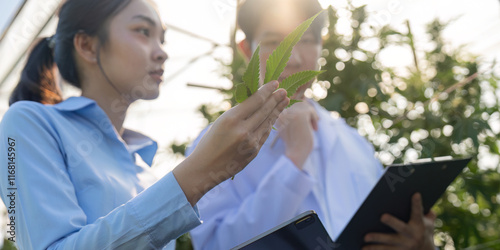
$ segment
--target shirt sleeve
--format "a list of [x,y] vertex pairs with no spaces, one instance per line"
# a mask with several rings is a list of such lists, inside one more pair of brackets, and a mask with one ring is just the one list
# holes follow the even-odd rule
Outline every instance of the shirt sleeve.
[[[305,172],[300,170],[285,156],[281,156],[273,165],[269,167],[269,171],[260,182],[256,189],[249,184],[246,174],[238,174],[234,180],[227,180],[207,193],[198,203],[203,222],[201,226],[191,231],[192,238],[195,249],[229,249],[295,216],[304,200],[312,190],[315,180]],[[187,152],[189,155],[200,140],[196,140]],[[245,196],[241,197],[237,190],[245,189]],[[256,162],[252,161],[246,168],[255,167]],[[202,132],[198,139],[204,136]]]
[[[11,207],[9,217],[14,216],[16,243],[21,249],[159,249],[172,240],[200,224],[197,208],[190,205],[172,173],[167,175],[126,203],[116,208],[108,214],[98,219],[94,223],[88,224],[84,210],[79,205],[71,179],[68,173],[57,133],[43,114],[42,108],[33,105],[19,103],[19,105],[13,105],[5,115],[0,126],[0,162],[3,167],[0,171],[0,195],[7,207]],[[15,152],[15,157],[9,159],[8,152]],[[8,172],[9,165],[15,171]]]

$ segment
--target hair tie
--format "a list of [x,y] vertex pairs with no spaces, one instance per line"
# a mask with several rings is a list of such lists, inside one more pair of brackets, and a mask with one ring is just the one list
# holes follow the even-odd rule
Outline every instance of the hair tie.
[[53,50],[55,46],[55,35],[54,35],[50,37],[48,37],[46,38],[48,42],[48,47]]

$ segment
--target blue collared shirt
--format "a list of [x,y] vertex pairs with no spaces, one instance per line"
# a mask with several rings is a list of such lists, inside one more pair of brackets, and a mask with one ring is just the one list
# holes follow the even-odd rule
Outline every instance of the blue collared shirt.
[[120,138],[106,114],[93,100],[83,97],[72,97],[56,105],[46,105],[29,101],[20,101],[11,106],[0,123],[0,195],[8,210],[14,230],[7,233],[8,238],[14,236],[17,245],[22,249],[156,249],[164,247],[167,243],[200,224],[197,208],[191,206],[172,173],[158,180],[151,172],[150,166],[157,149],[157,143],[142,134],[127,129]]

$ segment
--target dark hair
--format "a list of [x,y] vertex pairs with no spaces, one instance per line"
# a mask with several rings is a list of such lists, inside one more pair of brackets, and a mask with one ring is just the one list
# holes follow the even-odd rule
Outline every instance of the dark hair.
[[11,95],[9,101],[9,105],[22,100],[29,100],[39,102],[46,104],[54,104],[62,101],[61,93],[55,79],[53,70],[55,62],[62,77],[73,86],[80,88],[80,82],[73,53],[75,49],[73,44],[74,36],[78,33],[82,32],[90,36],[97,36],[101,44],[105,45],[108,39],[108,33],[109,21],[118,13],[129,4],[132,0],[67,0],[62,6],[59,11],[59,18],[56,33],[52,38],[52,43],[47,39],[42,39],[38,41],[33,48],[29,56],[26,64],[21,74],[20,80]]
[[[269,11],[280,11],[278,8],[283,1],[271,0],[247,0],[242,4],[241,4],[238,10],[238,24],[240,28],[245,34],[247,39],[251,42],[254,38],[254,34],[255,30],[260,23],[259,23],[263,16]],[[297,10],[301,11],[307,18],[311,17],[323,9],[317,0],[287,0],[286,4],[297,6]],[[310,28],[317,41],[321,41],[321,31],[325,24],[325,13],[321,13],[311,25]]]

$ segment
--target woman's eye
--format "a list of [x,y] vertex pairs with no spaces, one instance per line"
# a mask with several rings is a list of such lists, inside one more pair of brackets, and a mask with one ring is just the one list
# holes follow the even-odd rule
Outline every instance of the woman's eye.
[[149,37],[150,33],[149,29],[145,28],[140,28],[136,30],[141,33],[142,33],[146,36]]

